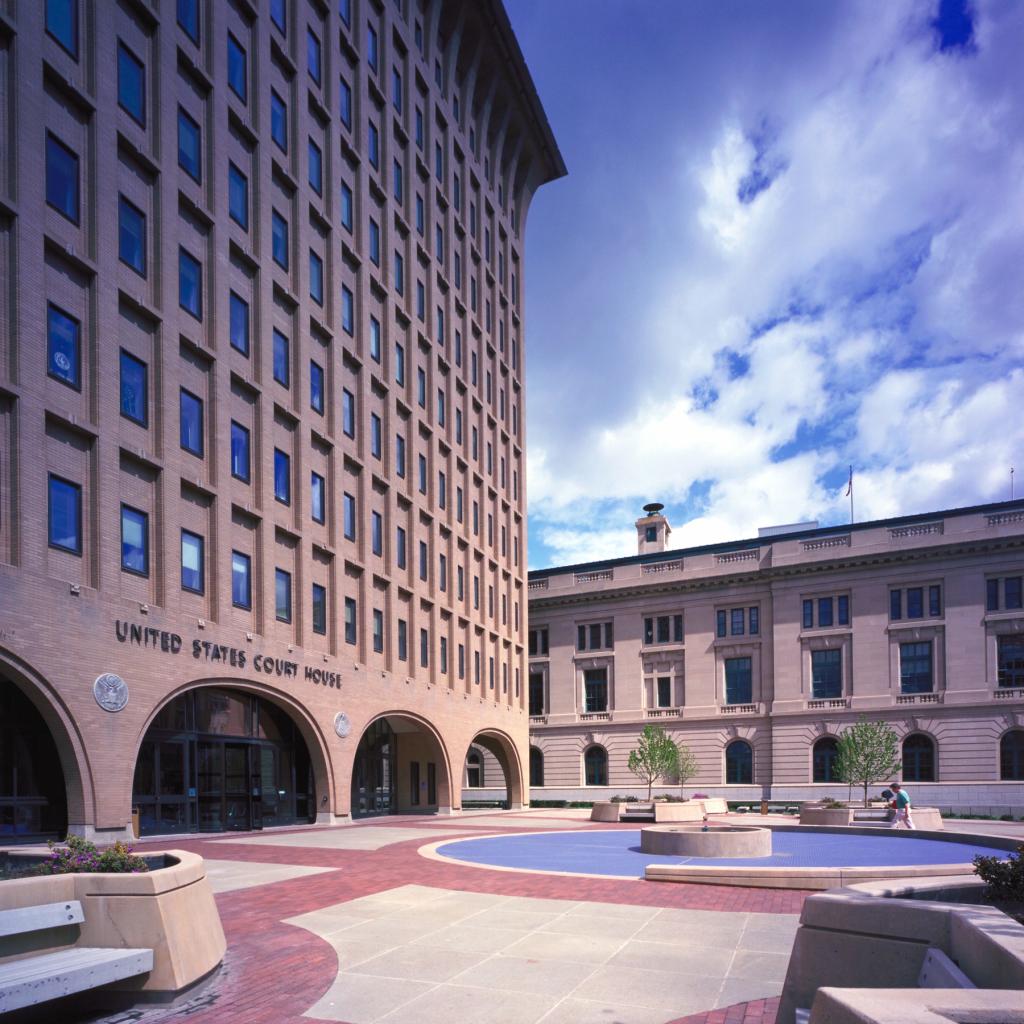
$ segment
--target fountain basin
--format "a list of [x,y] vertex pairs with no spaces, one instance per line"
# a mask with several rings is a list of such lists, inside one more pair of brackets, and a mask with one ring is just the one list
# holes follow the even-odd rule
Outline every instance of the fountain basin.
[[719,824],[705,826],[695,825],[670,825],[654,826],[641,829],[641,850],[645,853],[660,855],[707,858],[730,858],[769,857],[772,853],[771,830],[761,827]]

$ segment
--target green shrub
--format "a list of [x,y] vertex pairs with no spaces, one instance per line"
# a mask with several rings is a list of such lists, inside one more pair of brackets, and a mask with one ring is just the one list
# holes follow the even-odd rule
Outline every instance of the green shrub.
[[1008,858],[977,856],[973,859],[976,874],[988,884],[987,893],[993,900],[1024,901],[1024,844],[1020,844]]
[[68,835],[66,847],[59,846],[52,841],[48,842],[50,852],[47,860],[35,869],[38,875],[50,875],[74,873],[137,873],[149,871],[148,865],[142,858],[133,854],[130,847],[119,841],[106,850],[99,851],[94,844],[80,837]]

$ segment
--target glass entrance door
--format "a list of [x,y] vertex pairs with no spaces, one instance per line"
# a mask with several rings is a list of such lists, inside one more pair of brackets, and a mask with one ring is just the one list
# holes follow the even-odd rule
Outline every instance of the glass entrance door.
[[355,757],[353,768],[351,808],[354,816],[366,816],[388,814],[397,810],[396,782],[394,772],[396,760],[396,736],[386,721],[382,719],[370,726],[361,739]]
[[250,748],[247,744],[233,743],[224,743],[224,826],[226,830],[247,830],[252,827],[251,794]]

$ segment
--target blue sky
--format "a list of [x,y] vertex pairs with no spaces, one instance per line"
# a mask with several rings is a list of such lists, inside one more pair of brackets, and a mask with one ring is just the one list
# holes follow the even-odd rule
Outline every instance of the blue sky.
[[528,492],[531,568],[634,553],[634,521],[646,501],[665,501],[676,547],[751,536],[761,526],[813,518],[825,524],[848,520],[847,467],[854,464],[856,516],[868,519],[1007,498],[1010,465],[1018,464],[1018,496],[1024,489],[1024,6],[1014,2],[744,2],[719,0],[506,0],[506,6],[571,173],[539,191],[529,215],[526,250]]

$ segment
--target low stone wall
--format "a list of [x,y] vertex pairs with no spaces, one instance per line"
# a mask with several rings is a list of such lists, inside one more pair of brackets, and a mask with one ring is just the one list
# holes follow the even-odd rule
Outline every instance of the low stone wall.
[[766,857],[772,855],[771,830],[749,826],[713,825],[695,825],[658,826],[641,829],[641,848],[644,852],[657,855],[710,858],[723,858]]
[[[147,975],[117,983],[110,990],[137,992],[154,999],[169,998],[203,978],[220,964],[226,949],[224,932],[201,856],[172,849],[164,854],[167,866],[139,874],[77,874],[23,878],[0,882],[0,911],[70,900],[80,900],[85,912],[84,924],[0,939],[0,960],[13,960],[73,946],[108,948],[151,948],[154,952],[154,969]],[[156,855],[147,852],[147,860]]]
[[[935,878],[918,882],[860,884],[812,896],[805,903],[791,956],[777,1020],[781,1024],[792,1024],[797,1008],[812,1008],[811,1021],[915,1019],[885,1016],[853,1018],[832,1015],[829,1005],[834,999],[821,992],[826,989],[914,989],[928,948],[941,949],[981,989],[1024,990],[1024,927],[994,907],[927,899],[928,894],[947,897],[952,894],[976,897],[985,886],[974,878]],[[943,1005],[962,1007],[963,991],[928,991],[927,1006],[936,1007],[936,999],[945,1000]],[[1001,996],[991,1006],[996,1008],[1007,1005]],[[1016,1008],[1024,1003],[1019,991],[1015,992]],[[864,999],[851,1000],[864,1006]]]
[[[858,816],[864,814],[864,809],[856,806],[835,808],[822,806],[815,803],[805,803],[800,806],[800,824],[818,826],[865,825],[867,821]],[[917,829],[934,831],[944,829],[944,822],[939,809],[931,807],[919,807],[912,810],[912,819]],[[886,818],[875,827],[891,827],[895,819],[895,812],[887,809]],[[880,809],[875,809],[875,813],[881,814]]]

